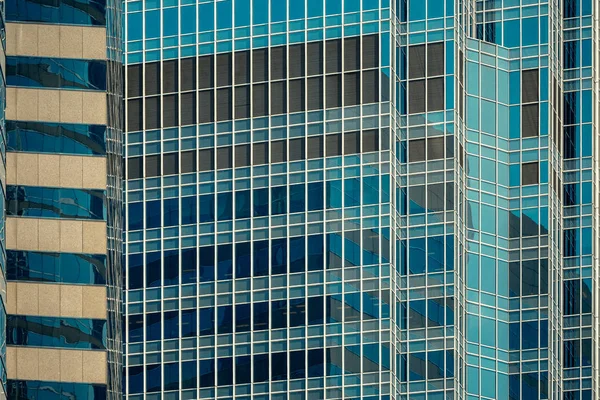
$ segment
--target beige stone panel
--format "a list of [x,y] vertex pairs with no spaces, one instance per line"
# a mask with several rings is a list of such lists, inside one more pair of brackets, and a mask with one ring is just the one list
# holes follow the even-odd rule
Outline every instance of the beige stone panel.
[[60,248],[60,220],[56,219],[39,219],[38,224],[38,238],[39,242],[38,249],[41,251],[47,251],[51,252],[56,251]]
[[60,90],[40,90],[38,93],[38,119],[41,121],[56,121],[57,117],[60,112]]
[[56,382],[61,380],[60,373],[60,350],[56,349],[51,349],[39,348],[39,380],[46,381],[52,381]]
[[9,23],[6,27],[7,38],[10,35],[15,37],[14,41],[11,45],[11,49],[9,50],[7,42],[7,55],[32,56],[38,56],[38,25],[32,24]]
[[82,293],[83,294],[82,286],[68,285],[60,285],[60,316],[64,317],[83,318],[83,309],[82,305],[83,299]]
[[64,382],[82,382],[83,360],[83,351],[79,350],[72,350],[60,349],[60,380]]
[[16,298],[17,297],[16,301],[17,315],[39,315],[39,299],[38,284],[33,283],[29,283],[17,282]]
[[17,165],[17,157],[18,153],[10,152],[6,152],[6,184],[13,185],[17,183],[17,175],[16,171]]
[[38,284],[39,302],[39,316],[50,316],[57,317],[61,315],[61,300],[60,285],[52,284]]
[[38,55],[42,57],[60,57],[60,26],[56,25],[48,24],[38,25]]
[[82,165],[82,157],[78,156],[72,156],[60,155],[60,187],[71,187],[78,188],[82,187],[83,182]]
[[16,348],[17,352],[17,362],[16,371],[17,379],[28,380],[38,380],[39,378],[38,368],[39,368],[39,348],[23,347]]
[[17,218],[6,218],[6,228],[5,226],[6,233],[6,245],[7,249],[17,249]]
[[83,58],[83,28],[78,26],[68,26],[60,25],[60,57],[67,58]]
[[6,362],[7,366],[6,367],[8,379],[16,379],[17,367],[17,347],[7,346],[6,351]]
[[40,181],[40,186],[59,187],[60,185],[60,155],[50,154],[38,154],[38,165]]
[[102,254],[106,253],[107,244],[106,243],[106,235],[107,231],[106,222],[102,221],[83,221],[83,253]]
[[38,160],[38,155],[33,153],[17,153],[16,158],[17,158],[16,167],[16,184],[21,185],[37,186],[39,181],[38,166],[37,168]]
[[17,283],[15,282],[7,282],[7,297],[6,310],[7,314],[16,314],[17,312],[16,303],[17,305]]
[[106,43],[106,29],[98,27],[83,27],[83,59],[99,59],[103,60],[107,58]]
[[60,90],[60,115],[59,120],[60,122],[75,123],[81,123],[83,122],[82,118],[83,114],[82,107],[83,96],[81,91],[72,91]]
[[6,54],[16,54],[17,44],[17,36],[16,31],[19,24],[7,23],[5,27],[6,31]]
[[38,239],[38,220],[29,218],[19,217],[21,218],[16,218],[17,232],[16,239],[16,246],[18,250],[38,250],[39,246]]
[[28,120],[33,121],[38,120],[38,92],[41,91],[37,89],[21,88],[16,89],[16,115],[18,120]]
[[82,316],[83,318],[100,319],[107,319],[107,302],[106,287],[102,286],[82,286],[82,296],[83,302]]
[[82,222],[73,220],[61,220],[61,227],[60,250],[62,252],[82,252]]
[[83,186],[83,188],[90,189],[99,189],[106,190],[106,157],[82,157]]
[[17,89],[13,87],[7,87],[6,90],[6,110],[5,108],[6,119],[10,119],[13,120],[17,119]]
[[83,111],[82,122],[88,124],[107,124],[107,101],[105,92],[97,92],[85,91],[82,92],[83,100]]
[[82,351],[83,355],[83,369],[82,378],[83,382],[91,383],[104,384],[106,383],[107,369],[107,359],[106,352],[102,351]]

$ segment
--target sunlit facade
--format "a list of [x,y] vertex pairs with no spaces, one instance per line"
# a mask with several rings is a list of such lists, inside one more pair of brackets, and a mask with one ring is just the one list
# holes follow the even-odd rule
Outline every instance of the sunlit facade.
[[125,67],[124,300],[124,396],[133,399],[512,399],[588,400],[598,397],[596,288],[597,139],[596,12],[591,0],[499,0],[481,1],[419,0],[245,0],[147,1],[125,2]]

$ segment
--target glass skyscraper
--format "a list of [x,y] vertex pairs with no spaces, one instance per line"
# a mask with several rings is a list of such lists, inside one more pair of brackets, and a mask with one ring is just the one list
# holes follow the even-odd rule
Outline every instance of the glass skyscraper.
[[123,393],[129,399],[428,399],[592,400],[600,397],[598,335],[598,3],[591,0],[171,0],[127,0],[124,5],[125,114]]

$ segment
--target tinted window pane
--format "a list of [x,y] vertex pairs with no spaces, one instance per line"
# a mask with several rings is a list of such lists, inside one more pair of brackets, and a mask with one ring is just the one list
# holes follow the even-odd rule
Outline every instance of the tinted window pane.
[[254,82],[260,82],[268,80],[268,49],[257,49],[253,50],[253,62],[252,60],[253,69],[252,73]]
[[424,161],[426,153],[425,152],[425,139],[418,139],[409,141],[409,161],[412,162]]
[[242,84],[250,82],[250,51],[240,51],[235,53],[235,84]]
[[198,101],[199,107],[198,106],[199,114],[199,123],[214,122],[214,94],[213,90],[199,91],[199,97]]
[[420,78],[425,76],[425,45],[416,45],[414,46],[409,46],[408,59],[408,63],[409,67],[408,70],[409,74],[409,78]]
[[356,105],[360,103],[360,72],[355,72],[353,73],[348,73],[344,74],[344,106]]
[[142,70],[143,64],[139,64],[135,65],[129,65],[127,68],[127,97],[133,97],[142,96],[143,83],[142,82]]
[[163,61],[163,78],[162,76],[163,84],[163,93],[172,93],[178,91],[178,64],[177,60]]
[[181,93],[181,125],[189,125],[196,124],[196,91],[191,93]]
[[253,146],[253,165],[259,165],[268,163],[268,142],[264,142],[262,143],[254,143]]
[[[217,90],[217,121],[232,120],[232,105],[231,92],[232,92],[231,88],[221,89]],[[201,102],[201,108],[204,106]]]
[[428,79],[427,84],[427,111],[438,111],[444,109],[444,78],[435,78],[433,79]]
[[169,153],[163,155],[163,174],[166,175],[179,174],[179,153]]
[[196,58],[185,58],[181,60],[180,66],[181,70],[181,90],[183,91],[196,89]]
[[242,119],[250,117],[250,86],[246,85],[247,86],[240,86],[235,88],[235,118]]
[[271,48],[271,80],[285,79],[287,75],[287,58],[286,49],[285,45],[280,47],[275,47]]
[[145,95],[152,95],[160,93],[160,62],[154,62],[150,63],[145,63]]
[[341,75],[326,76],[326,108],[334,108],[341,107]]
[[214,87],[214,59],[212,55],[208,56],[203,56],[199,57],[199,88],[201,89],[210,88]]
[[197,167],[196,158],[196,151],[193,150],[189,151],[181,152],[181,172],[183,173],[194,172],[197,170],[196,165]]
[[287,162],[287,143],[284,139],[280,141],[271,141],[271,163]]
[[230,146],[226,147],[221,147],[217,149],[217,169],[223,169],[232,168],[232,148],[233,147]]
[[127,128],[129,132],[137,131],[142,130],[143,126],[142,99],[136,99],[132,100],[128,100],[127,103],[128,109]]
[[444,75],[444,43],[442,42],[440,43],[433,43],[427,45],[427,75],[429,76]]
[[304,79],[297,79],[289,81],[289,88],[290,92],[289,99],[289,112],[293,113],[294,112],[305,111],[305,88]]
[[161,170],[160,155],[154,155],[150,156],[145,156],[145,161],[146,177],[151,177],[160,176],[161,174]]
[[238,167],[242,167],[249,166],[250,164],[250,146],[249,144],[246,144],[242,145],[237,145],[235,148],[235,166]]
[[305,61],[304,48],[304,44],[297,44],[289,46],[289,54],[288,58],[289,62],[289,77],[292,78],[300,77],[304,76]]
[[409,113],[420,113],[425,112],[425,80],[418,80],[414,81],[409,81]]
[[323,157],[323,136],[314,136],[308,138],[307,155],[309,159]]
[[232,57],[231,53],[226,53],[222,54],[217,54],[217,67],[216,71],[217,79],[217,86],[227,86],[232,84]]
[[363,37],[362,49],[363,61],[363,68],[374,68],[379,66],[379,41],[378,35],[368,35]]
[[522,73],[522,103],[537,102],[539,99],[539,74],[538,69],[533,69],[531,70],[524,70]]
[[328,40],[326,43],[326,72],[328,73],[341,72],[341,53],[342,55],[341,46],[341,39],[335,39],[333,40]]
[[307,53],[306,57],[307,67],[307,71],[308,75],[318,75],[323,73],[323,42],[312,42],[307,44]]
[[290,139],[289,148],[289,161],[294,161],[301,160],[305,159],[305,142],[303,137],[299,139]]
[[539,135],[539,107],[537,103],[522,106],[522,137],[533,137]]
[[174,95],[163,96],[163,127],[171,127],[179,125],[178,120],[179,120],[178,111],[178,97],[175,93]]
[[531,163],[526,163],[522,164],[522,185],[533,185],[539,183],[539,167],[538,162],[533,162]]
[[161,115],[160,110],[160,97],[148,97],[145,99],[146,125],[146,129],[153,129],[160,128],[160,119]]
[[326,153],[327,157],[336,156],[341,155],[341,146],[342,148],[341,134],[326,135]]
[[314,77],[307,80],[307,102],[309,111],[314,110],[323,109],[323,77]]
[[374,70],[370,71],[364,71],[363,74],[362,89],[363,87],[363,103],[371,103],[379,101],[379,93],[378,70]]
[[275,82],[271,83],[271,114],[275,115],[280,114],[287,112],[287,104],[286,85],[285,81],[281,82]]
[[256,117],[263,116],[268,114],[268,108],[269,104],[268,97],[268,84],[263,84],[253,85],[253,116]]
[[344,39],[344,71],[351,71],[356,70],[360,68],[360,37],[353,37]]
[[344,134],[344,154],[346,155],[351,154],[355,154],[360,152],[360,132],[356,131],[357,132],[348,132]]

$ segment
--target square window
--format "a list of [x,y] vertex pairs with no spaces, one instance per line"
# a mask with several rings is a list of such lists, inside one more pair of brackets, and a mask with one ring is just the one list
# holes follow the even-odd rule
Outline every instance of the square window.
[[271,163],[279,163],[287,161],[287,144],[286,140],[281,140],[277,141],[271,141]]
[[341,156],[341,151],[342,145],[341,134],[331,134],[326,136],[326,156],[328,157],[337,156]]
[[425,77],[425,45],[416,45],[412,46],[409,46],[408,59],[408,63],[409,67],[408,69],[409,75],[409,79],[417,78],[421,78]]
[[210,171],[214,170],[214,149],[200,149],[198,153],[199,168],[199,172]]
[[534,137],[539,136],[539,107],[537,103],[532,104],[522,105],[522,137]]
[[440,159],[444,158],[444,137],[437,137],[435,138],[431,138],[427,139],[427,160],[433,160]]
[[253,165],[258,165],[267,164],[268,162],[268,142],[264,142],[260,143],[254,143],[253,146]]
[[145,172],[146,170],[145,177],[155,177],[161,175],[161,168],[160,155],[150,155],[145,157]]
[[539,183],[539,162],[533,162],[529,163],[522,163],[522,186],[529,185],[535,185]]
[[419,139],[415,140],[410,140],[409,143],[409,149],[408,147],[409,152],[408,154],[409,158],[409,162],[418,162],[425,161],[426,157],[425,148],[425,139]]
[[232,146],[226,146],[228,147],[223,147],[217,148],[217,169],[227,169],[232,168]]
[[235,167],[245,167],[250,165],[250,144],[243,144],[241,145],[235,145]]

